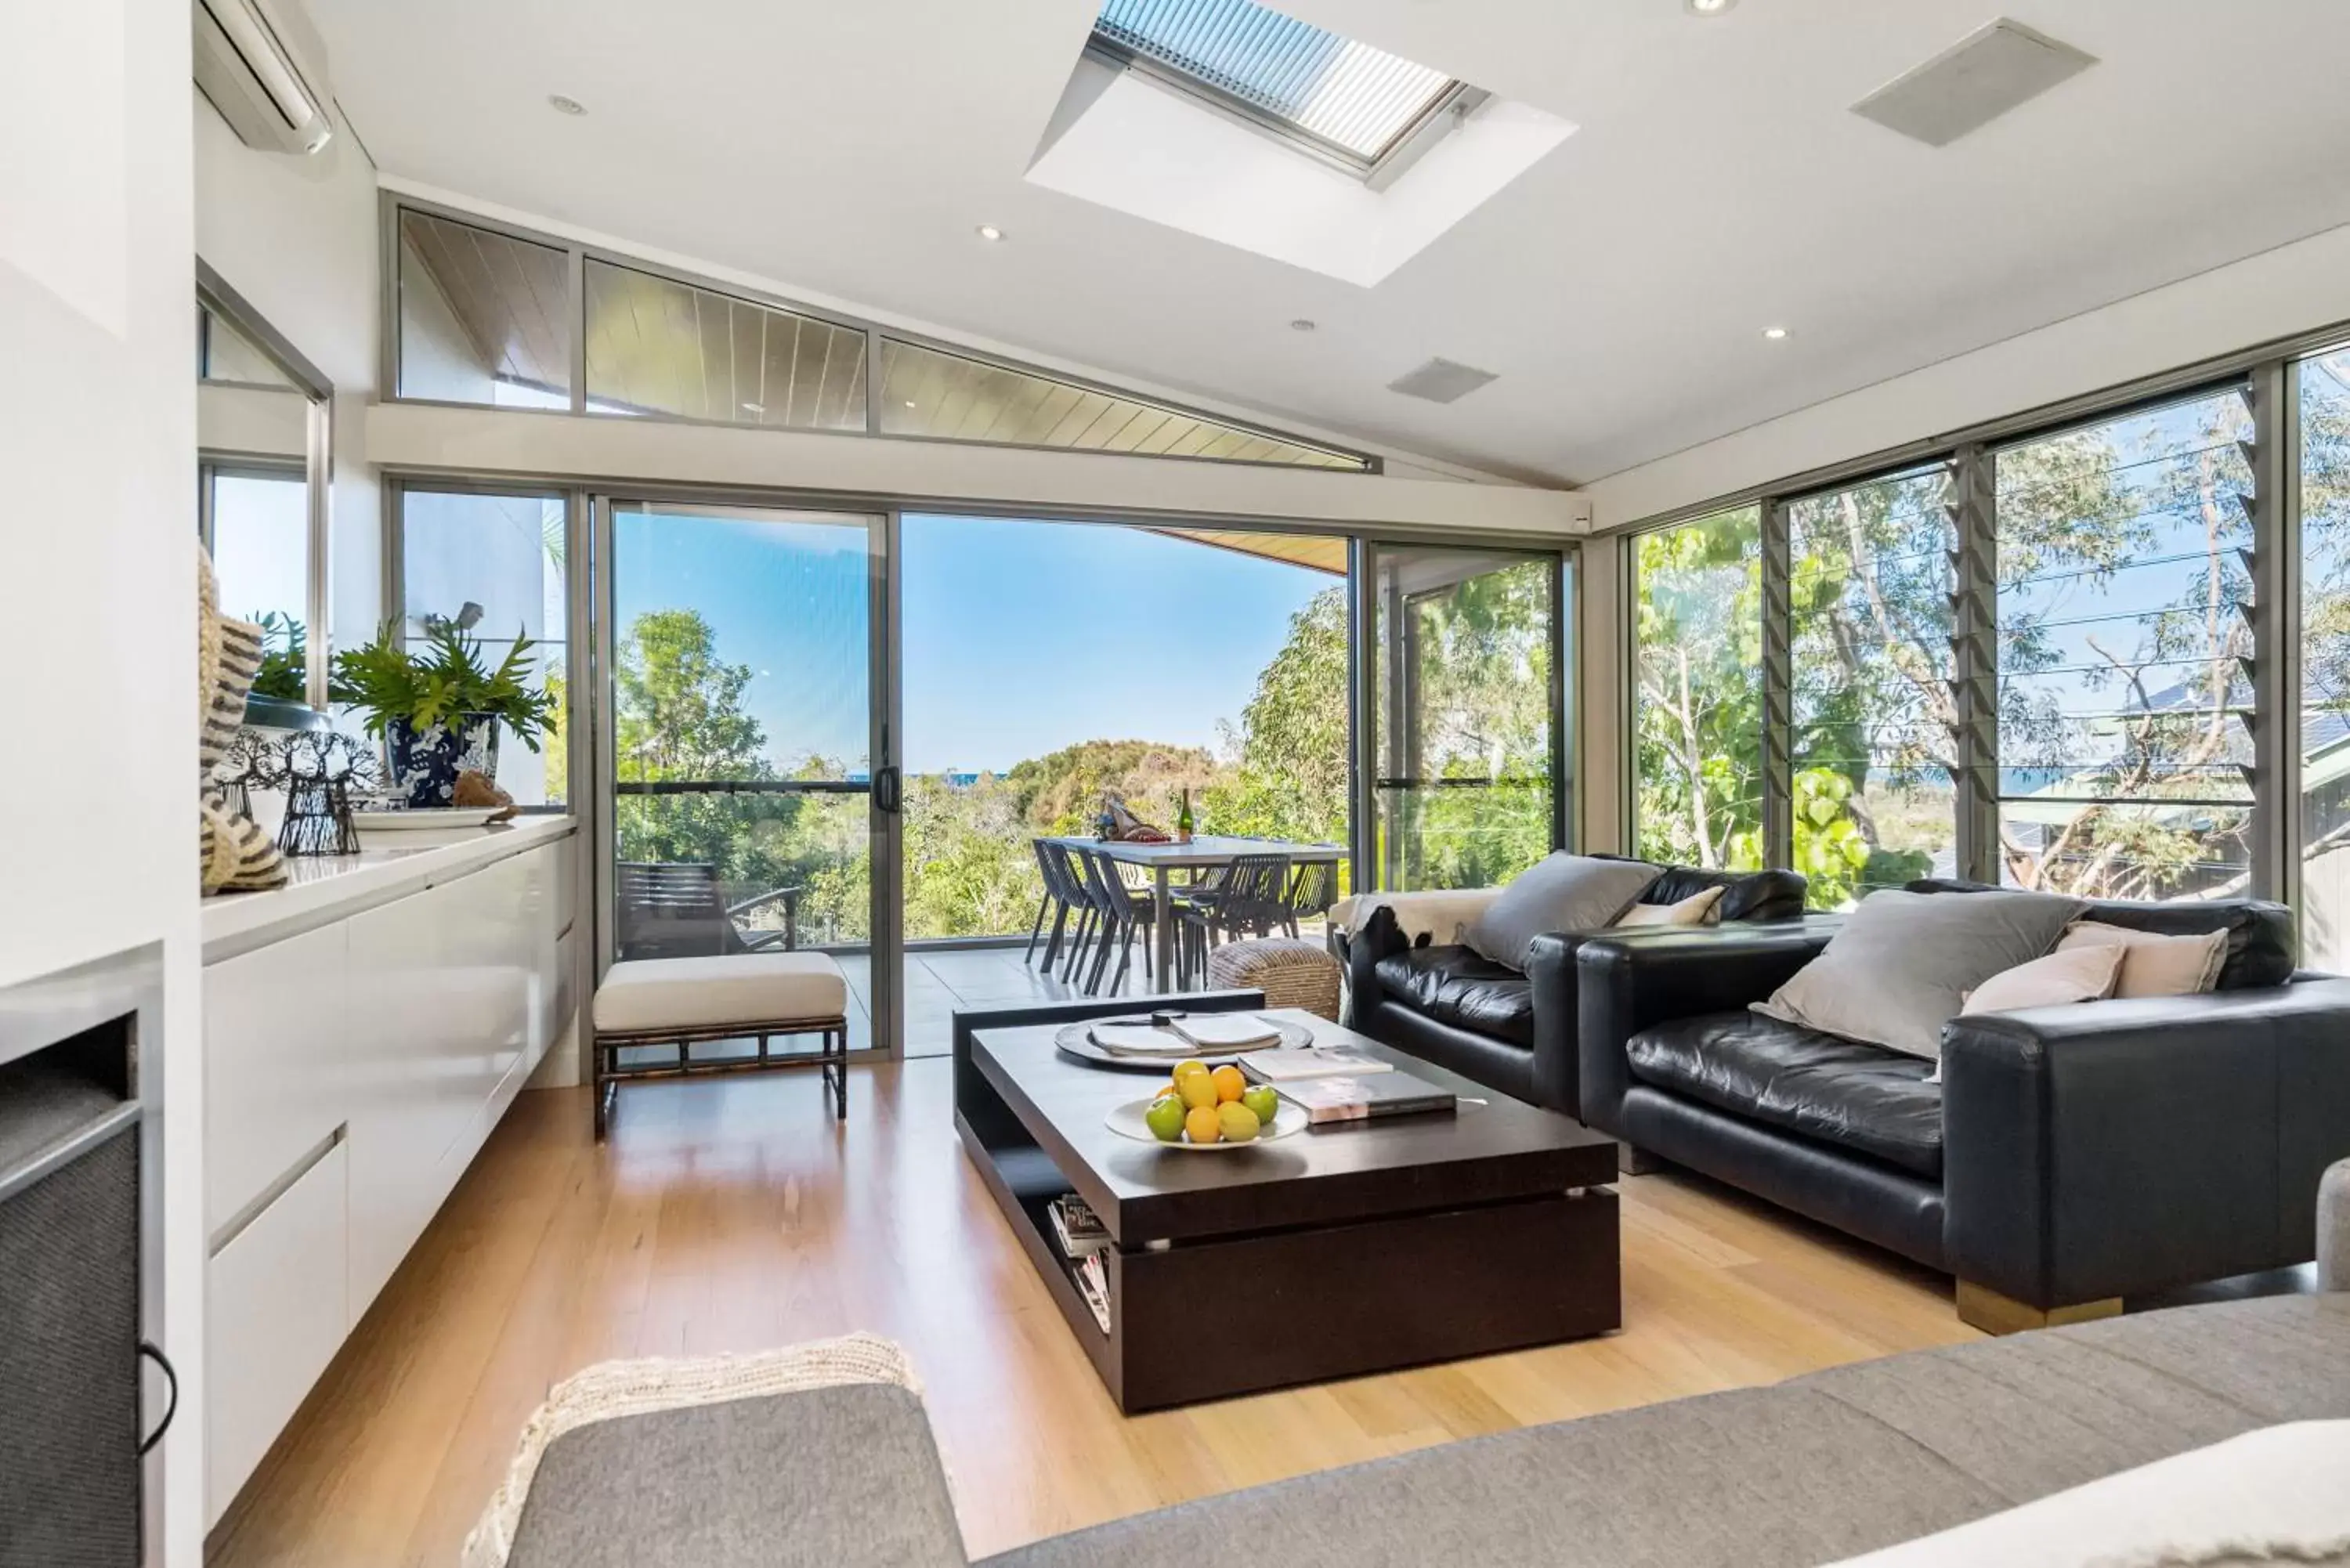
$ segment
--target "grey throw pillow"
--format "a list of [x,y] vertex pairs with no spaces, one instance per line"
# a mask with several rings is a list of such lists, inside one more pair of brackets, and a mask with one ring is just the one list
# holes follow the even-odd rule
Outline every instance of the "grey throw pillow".
[[1464,934],[1465,944],[1489,960],[1523,971],[1534,937],[1552,932],[1596,930],[1609,926],[1662,872],[1662,867],[1644,862],[1589,857],[1557,851],[1525,871],[1504,888]]
[[1992,977],[2048,953],[2086,906],[2083,901],[2047,894],[2004,889],[1976,892],[1914,893],[1894,889],[1874,893],[1857,906],[1823,952],[1752,1010],[1774,1019],[1929,1059],[1939,1059],[1942,1024],[1960,1012],[1965,996]]

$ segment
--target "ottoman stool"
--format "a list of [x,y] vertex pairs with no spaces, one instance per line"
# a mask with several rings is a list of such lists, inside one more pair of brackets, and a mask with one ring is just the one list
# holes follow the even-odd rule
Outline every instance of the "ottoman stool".
[[1317,942],[1298,938],[1276,937],[1233,941],[1213,949],[1208,957],[1206,986],[1211,991],[1232,989],[1262,991],[1268,1008],[1296,1008],[1336,1023],[1339,1013],[1341,969],[1337,961]]
[[[847,986],[837,963],[822,953],[785,952],[620,961],[613,965],[597,992],[593,1010],[596,1137],[604,1137],[621,1081],[752,1071],[816,1063],[837,1120],[846,1116]],[[694,1044],[756,1038],[758,1055],[693,1056]],[[819,1034],[818,1054],[770,1054],[771,1035]],[[623,1061],[623,1053],[644,1047],[672,1047],[673,1055],[650,1061]]]

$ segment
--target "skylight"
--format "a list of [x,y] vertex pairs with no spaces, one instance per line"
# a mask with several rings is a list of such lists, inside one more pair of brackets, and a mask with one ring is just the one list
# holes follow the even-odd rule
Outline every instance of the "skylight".
[[1105,0],[1093,30],[1097,45],[1176,84],[1206,94],[1367,171],[1463,87],[1440,72],[1304,23],[1247,0]]

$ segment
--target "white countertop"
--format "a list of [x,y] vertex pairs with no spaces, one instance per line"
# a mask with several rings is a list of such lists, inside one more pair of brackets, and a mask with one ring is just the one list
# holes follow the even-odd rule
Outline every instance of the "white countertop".
[[570,815],[525,815],[505,826],[453,832],[363,834],[360,852],[348,856],[285,857],[290,878],[285,887],[264,891],[217,894],[204,899],[200,915],[203,961],[209,964],[277,941],[365,909],[401,898],[573,834],[577,822]]

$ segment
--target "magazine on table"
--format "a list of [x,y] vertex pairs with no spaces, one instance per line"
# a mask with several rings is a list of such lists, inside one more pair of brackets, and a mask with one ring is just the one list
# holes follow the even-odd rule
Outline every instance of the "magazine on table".
[[1078,1262],[1073,1275],[1076,1286],[1102,1332],[1107,1334],[1111,1332],[1112,1321],[1106,1266],[1099,1253],[1087,1255]]
[[1305,1110],[1310,1126],[1319,1126],[1420,1113],[1455,1111],[1457,1097],[1451,1092],[1397,1070],[1381,1075],[1309,1078],[1279,1084],[1278,1094]]
[[1303,1047],[1287,1047],[1248,1054],[1238,1058],[1238,1064],[1245,1075],[1258,1082],[1276,1085],[1320,1077],[1357,1076],[1394,1072],[1392,1064],[1356,1046],[1343,1044],[1331,1044]]

